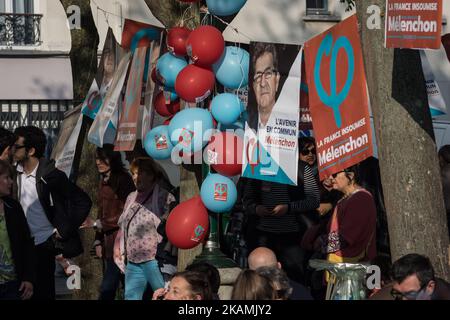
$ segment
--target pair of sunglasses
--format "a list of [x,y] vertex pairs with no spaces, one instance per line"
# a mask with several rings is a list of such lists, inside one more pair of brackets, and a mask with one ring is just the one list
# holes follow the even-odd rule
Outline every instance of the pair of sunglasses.
[[311,148],[313,149],[305,149],[301,151],[301,154],[304,156],[306,156],[310,154],[315,155],[316,153],[316,148]]

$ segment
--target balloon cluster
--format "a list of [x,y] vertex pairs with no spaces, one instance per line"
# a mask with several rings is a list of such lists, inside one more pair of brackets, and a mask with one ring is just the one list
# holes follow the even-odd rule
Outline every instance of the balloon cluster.
[[[202,183],[200,195],[181,203],[172,210],[167,221],[166,230],[169,241],[177,247],[183,249],[193,248],[202,242],[207,235],[209,227],[208,210],[217,213],[225,213],[231,211],[237,199],[236,185],[230,178],[241,173],[242,165],[243,143],[241,137],[232,132],[222,132],[215,130],[217,126],[223,128],[234,125],[241,117],[244,107],[238,95],[230,93],[217,94],[213,99],[208,110],[198,106],[213,93],[217,81],[227,89],[235,90],[248,86],[249,52],[237,46],[226,46],[221,32],[213,26],[203,25],[191,31],[184,27],[176,27],[169,30],[166,38],[168,51],[159,58],[156,67],[152,72],[152,80],[165,89],[155,95],[153,104],[157,114],[167,118],[162,125],[154,128],[146,134],[144,145],[146,152],[152,157],[159,160],[168,159],[175,150],[191,155],[203,151],[204,159],[216,173],[210,173]],[[221,0],[207,0],[208,9],[213,15],[223,16],[235,14],[245,4],[246,0],[225,1]],[[197,105],[196,107],[180,110],[180,100]],[[179,0],[186,3],[199,2],[195,0]]]

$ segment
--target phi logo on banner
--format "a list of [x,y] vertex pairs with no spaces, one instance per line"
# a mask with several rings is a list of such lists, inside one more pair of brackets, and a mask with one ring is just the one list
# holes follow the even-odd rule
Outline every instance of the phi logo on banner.
[[[317,53],[317,58],[314,67],[314,81],[317,91],[319,97],[322,102],[333,110],[335,121],[337,128],[340,128],[342,124],[342,120],[340,111],[340,107],[349,94],[353,80],[355,68],[355,61],[353,49],[351,44],[347,37],[343,36],[339,37],[333,45],[333,38],[331,34],[328,34],[322,41]],[[348,65],[347,78],[344,86],[341,92],[337,93],[337,60],[340,49],[344,49],[348,59]],[[321,81],[321,69],[322,59],[324,54],[328,57],[331,53],[330,72],[330,94],[327,93],[324,88]]]

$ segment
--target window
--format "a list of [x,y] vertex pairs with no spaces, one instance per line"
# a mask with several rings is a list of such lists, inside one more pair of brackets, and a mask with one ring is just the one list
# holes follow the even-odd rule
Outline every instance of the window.
[[13,3],[13,13],[30,14],[34,13],[33,2],[35,1],[31,0],[14,0]]
[[0,45],[15,46],[19,46],[38,45],[40,42],[40,22],[42,15],[38,15],[34,14],[38,1],[36,0],[0,0]]
[[13,13],[26,14],[30,14],[34,13],[34,0],[0,0],[0,13]]
[[306,0],[306,7],[307,15],[320,15],[329,14],[328,9],[328,1],[326,0]]

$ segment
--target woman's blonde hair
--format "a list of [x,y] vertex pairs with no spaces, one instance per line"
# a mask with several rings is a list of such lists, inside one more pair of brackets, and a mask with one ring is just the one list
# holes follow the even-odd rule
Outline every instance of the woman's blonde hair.
[[243,270],[239,275],[235,282],[232,293],[231,300],[276,300],[276,293],[274,289],[273,285],[270,279],[265,276],[259,274],[253,270]]

